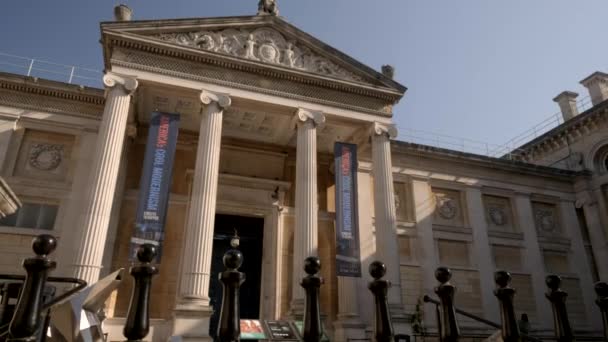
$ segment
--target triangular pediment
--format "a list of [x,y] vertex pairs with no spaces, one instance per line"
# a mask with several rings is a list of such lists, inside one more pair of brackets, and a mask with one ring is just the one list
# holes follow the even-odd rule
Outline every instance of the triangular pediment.
[[140,40],[145,39],[148,43],[199,51],[242,61],[244,63],[255,63],[289,73],[307,74],[311,76],[374,88],[396,94],[403,94],[407,88],[300,30],[279,17],[269,16],[252,16],[250,17],[238,17],[139,21],[102,23],[102,34],[120,34],[126,37],[131,36]]

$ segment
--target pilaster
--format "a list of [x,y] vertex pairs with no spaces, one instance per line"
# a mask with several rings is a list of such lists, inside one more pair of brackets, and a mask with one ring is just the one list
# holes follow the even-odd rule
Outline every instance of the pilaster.
[[545,297],[546,288],[545,279],[545,267],[538,240],[531,202],[530,194],[522,193],[516,193],[515,198],[515,206],[519,221],[519,226],[524,234],[524,243],[525,247],[524,256],[525,263],[524,266],[527,273],[531,274],[537,314],[539,321],[539,328],[544,329],[552,329],[552,313],[548,302]]
[[592,248],[593,255],[599,278],[600,281],[608,281],[608,243],[602,227],[601,217],[600,202],[592,199],[591,195],[587,193],[582,202],[582,206],[584,213],[587,228]]
[[560,201],[560,210],[564,222],[564,226],[570,239],[571,246],[570,265],[570,269],[578,276],[586,312],[586,316],[591,325],[599,330],[601,326],[600,316],[597,313],[597,308],[594,302],[594,293],[590,290],[594,287],[590,265],[584,245],[574,203],[569,201]]
[[483,204],[482,194],[480,189],[475,187],[467,187],[466,192],[468,215],[472,229],[473,241],[473,251],[479,272],[484,316],[493,321],[500,321],[500,317],[498,303],[494,295],[493,290],[495,288],[494,277],[494,268],[491,247],[489,241],[487,223],[485,217],[485,210]]

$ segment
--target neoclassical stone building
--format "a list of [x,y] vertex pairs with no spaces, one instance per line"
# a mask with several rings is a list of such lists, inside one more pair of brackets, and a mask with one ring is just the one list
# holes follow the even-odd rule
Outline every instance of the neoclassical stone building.
[[[153,327],[149,340],[162,341],[175,335],[187,340],[207,340],[219,294],[216,274],[221,268],[220,260],[235,229],[241,237],[247,280],[243,287],[243,317],[265,319],[296,317],[302,313],[304,294],[299,285],[304,257],[319,255],[325,282],[320,295],[325,327],[334,341],[369,337],[373,316],[366,269],[374,259],[385,262],[392,285],[389,301],[397,332],[411,333],[412,323],[420,318],[429,332],[436,330],[434,308],[422,305],[421,296],[433,293],[435,268],[441,265],[451,267],[460,309],[499,322],[498,304],[493,294],[493,271],[503,268],[512,272],[518,313],[528,313],[533,329],[543,335],[552,328],[551,308],[545,297],[545,274],[561,274],[572,321],[579,333],[596,334],[601,326],[592,291],[594,280],[608,280],[608,212],[606,207],[608,176],[608,74],[595,73],[583,81],[593,99],[593,108],[579,114],[573,100],[576,94],[566,92],[557,97],[566,123],[519,148],[516,160],[475,155],[396,140],[392,109],[407,89],[393,79],[389,67],[380,73],[327,45],[262,8],[257,16],[143,21],[119,20],[100,24],[106,74],[102,90],[10,74],[0,74],[0,158],[1,174],[24,204],[18,212],[0,220],[0,272],[20,272],[20,260],[29,254],[31,235],[49,231],[59,238],[57,273],[94,281],[118,268],[129,266],[129,243],[133,234],[139,185],[150,116],[155,111],[180,114],[180,125],[159,274],[154,280],[151,309]],[[357,191],[360,250],[363,273],[361,279],[336,276],[335,192],[333,151],[335,141],[358,145]],[[128,278],[108,300],[105,326],[112,340],[118,341],[132,286]],[[460,320],[464,332],[485,334],[492,330],[474,320]]]

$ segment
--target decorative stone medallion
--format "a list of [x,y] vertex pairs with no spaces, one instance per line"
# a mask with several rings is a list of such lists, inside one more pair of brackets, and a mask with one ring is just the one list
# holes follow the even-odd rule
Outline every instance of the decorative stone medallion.
[[504,208],[495,206],[488,208],[488,213],[489,217],[493,224],[497,226],[502,226],[506,225],[508,221],[508,217],[506,213],[505,212]]
[[535,213],[535,218],[536,224],[539,229],[544,232],[554,232],[556,227],[554,214],[552,210],[542,209],[537,209]]
[[446,197],[442,197],[436,196],[437,206],[438,212],[441,217],[448,220],[455,218],[458,210],[456,201],[454,198],[445,196]]
[[36,169],[43,171],[52,171],[56,169],[61,163],[64,151],[64,145],[50,144],[37,143],[32,145],[29,154],[29,165]]

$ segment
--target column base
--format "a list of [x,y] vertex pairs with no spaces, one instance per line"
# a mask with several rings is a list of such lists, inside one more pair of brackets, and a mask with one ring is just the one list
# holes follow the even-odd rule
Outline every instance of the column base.
[[341,342],[346,342],[350,340],[362,340],[366,339],[366,325],[361,322],[358,315],[338,315],[337,320],[333,325],[334,329],[334,334],[332,341]]
[[406,313],[401,304],[394,304],[389,303],[389,310],[391,315],[393,326],[394,334],[404,334],[411,335],[413,332],[411,321],[411,315]]
[[305,304],[304,299],[296,299],[291,301],[290,308],[287,314],[287,318],[294,320],[302,320],[304,315],[304,306]]
[[210,323],[210,319],[213,313],[213,308],[208,305],[199,305],[186,303],[182,303],[177,305],[174,311],[172,326],[172,335],[169,341],[182,341],[195,342],[202,341],[209,342],[214,340],[209,333]]

